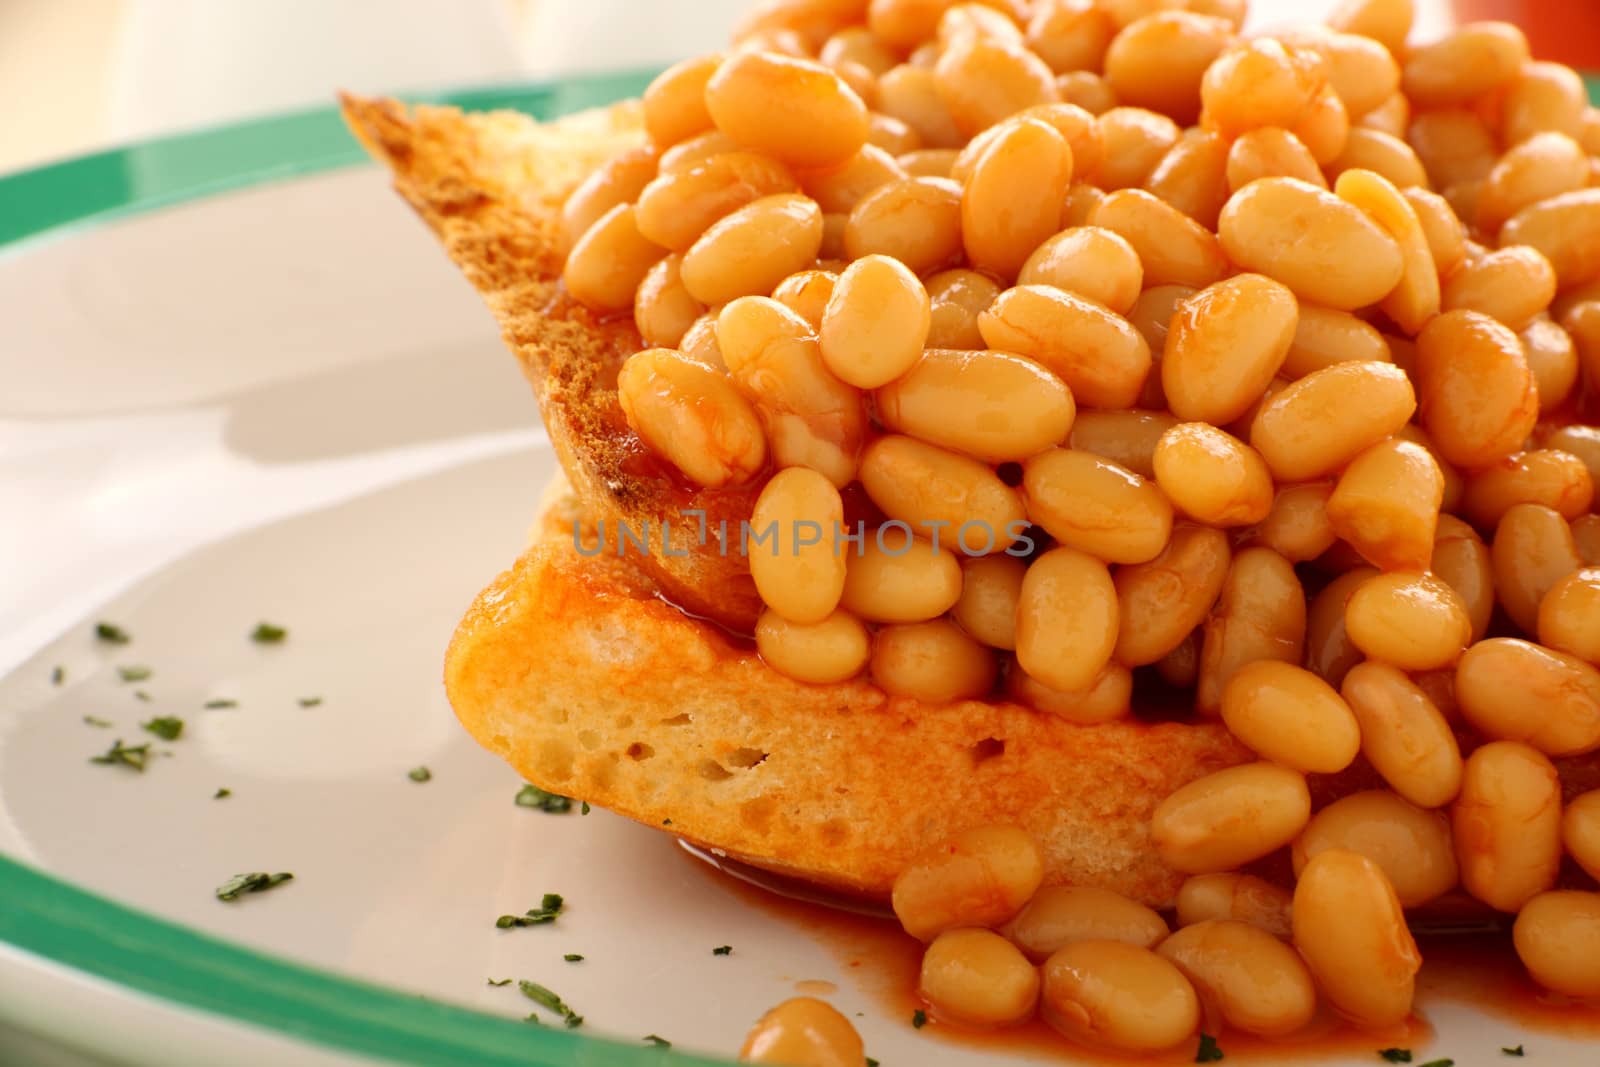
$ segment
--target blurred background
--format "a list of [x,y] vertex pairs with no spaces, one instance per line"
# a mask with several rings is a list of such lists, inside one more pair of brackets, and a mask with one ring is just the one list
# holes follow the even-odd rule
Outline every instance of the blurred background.
[[[254,115],[327,103],[338,87],[384,93],[510,83],[584,71],[653,68],[718,45],[750,0],[0,0],[0,173],[107,146]],[[1336,0],[1252,0],[1257,24],[1322,17]],[[1436,34],[1448,25],[1448,0],[1417,0],[1419,34]],[[1522,3],[1546,9],[1600,7],[1600,0],[1459,0],[1464,3]]]

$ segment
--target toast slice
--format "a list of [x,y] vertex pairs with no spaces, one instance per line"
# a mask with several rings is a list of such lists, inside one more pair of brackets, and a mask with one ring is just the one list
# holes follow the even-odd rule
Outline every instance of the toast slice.
[[1251,757],[1220,725],[1147,724],[1132,720],[1084,727],[1007,702],[962,702],[937,707],[888,696],[863,680],[821,687],[795,682],[766,667],[748,643],[680,608],[748,632],[760,604],[743,561],[708,551],[670,559],[657,552],[585,557],[575,549],[571,522],[678,520],[682,508],[705,508],[710,520],[747,518],[751,490],[695,491],[660,470],[623,422],[614,392],[616,368],[640,343],[630,321],[601,321],[561,297],[557,221],[564,195],[595,165],[643,139],[637,104],[622,104],[543,125],[514,113],[477,114],[348,96],[342,101],[348,123],[488,303],[532,385],[572,491],[549,496],[542,538],[482,593],[463,620],[446,657],[446,684],[453,707],[470,733],[540,787],[590,801],[757,865],[845,891],[884,898],[896,873],[928,842],[978,823],[1025,825],[1045,844],[1049,881],[1100,885],[1155,904],[1170,904],[1182,878],[1159,861],[1148,841],[1149,815],[1163,796],[1197,776]]

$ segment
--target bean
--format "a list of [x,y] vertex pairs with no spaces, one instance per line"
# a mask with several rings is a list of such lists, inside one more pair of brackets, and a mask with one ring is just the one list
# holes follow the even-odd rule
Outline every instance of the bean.
[[1005,291],[978,318],[978,329],[989,348],[1019,354],[1041,363],[1066,383],[1078,405],[1115,409],[1133,406],[1151,368],[1150,349],[1142,337],[1122,318],[1093,301],[1043,285],[1021,285]]
[[1016,656],[1024,671],[1053,689],[1071,692],[1089,687],[1113,655],[1118,629],[1117,595],[1105,563],[1069,547],[1058,547],[1034,559],[1025,575],[1019,600],[1016,629]]
[[1295,335],[1299,312],[1294,295],[1287,287],[1260,274],[1241,274],[1207,287],[1179,305],[1171,322],[1160,365],[1163,390],[1173,413],[1184,419],[1224,424],[1237,420],[1264,391],[1283,363]]
[[1350,765],[1360,749],[1361,737],[1354,714],[1335,690],[1316,675],[1297,666],[1272,660],[1260,660],[1240,666],[1222,689],[1221,716],[1234,736],[1262,757],[1303,773],[1334,774]]
[[1338,1013],[1362,1028],[1379,1028],[1400,1023],[1410,1014],[1414,995],[1414,978],[1422,960],[1406,924],[1396,892],[1376,863],[1354,852],[1332,847],[1311,859],[1300,873],[1294,895],[1293,921],[1294,943],[1327,999]]
[[1036,840],[1023,830],[1007,826],[982,826],[962,831],[920,852],[895,879],[890,902],[906,932],[927,943],[945,930],[973,926],[984,927],[999,926],[1014,917],[1032,897],[1043,879],[1043,862]]
[[866,107],[835,71],[815,62],[769,52],[747,51],[734,55],[721,64],[705,85],[704,104],[716,127],[740,144],[798,167],[823,167],[843,162],[856,153],[866,141],[869,126]]
[[1528,901],[1519,912],[1513,928],[1513,939],[1518,955],[1536,982],[1552,991],[1574,997],[1593,997],[1600,994],[1600,893],[1566,890],[1542,893]]
[[1258,859],[1290,842],[1305,826],[1310,816],[1310,801],[1303,774],[1273,763],[1257,762],[1210,773],[1178,789],[1158,805],[1151,818],[1151,839],[1163,861],[1181,872],[1196,874],[1230,870]]
[[1538,393],[1520,341],[1507,327],[1476,311],[1454,310],[1437,315],[1418,335],[1416,375],[1419,404],[1418,417],[1443,457],[1453,464],[1470,468],[1482,467],[1519,449],[1531,432],[1538,417]]
[[819,622],[808,624],[791,623],[772,609],[766,609],[758,620],[755,633],[757,649],[764,662],[783,674],[798,681],[825,684],[842,682],[858,675],[867,663],[871,639],[862,623],[847,612],[837,610]]
[[1022,489],[1029,518],[1062,543],[1114,563],[1141,563],[1155,558],[1166,544],[1172,529],[1173,514],[1171,505],[1157,486],[1126,469],[1092,454],[1065,449],[1053,449],[1033,456],[1024,463]]
[[1600,748],[1600,671],[1576,656],[1518,639],[1494,638],[1475,643],[1461,658],[1456,671],[1456,698],[1463,717],[1486,736],[1496,740],[1523,742],[1549,756],[1580,755]]
[[1292,897],[1289,891],[1254,875],[1227,872],[1191,876],[1183,882],[1176,899],[1177,925],[1185,927],[1209,920],[1235,920],[1253,925],[1283,940],[1291,936]]
[[764,1015],[748,1034],[740,1052],[740,1061],[745,1063],[799,1065],[807,1067],[856,1067],[865,1062],[864,1046],[861,1038],[847,1018],[823,1001],[808,997],[797,997],[784,1002]]
[[1014,543],[1027,522],[1021,494],[1006,484],[987,465],[908,436],[884,435],[873,441],[862,454],[859,476],[867,495],[887,517],[909,524],[921,534],[933,533],[941,543],[938,547],[975,555],[1002,550]]
[[1167,923],[1156,911],[1113,891],[1087,886],[1053,886],[1042,888],[1001,932],[1031,960],[1040,964],[1068,944],[1091,940],[1111,940],[1146,948],[1154,948],[1170,934]]
[[1423,690],[1400,670],[1385,663],[1370,661],[1352,666],[1344,677],[1340,692],[1359,723],[1362,753],[1395,792],[1418,807],[1438,808],[1454,799],[1460,788],[1462,761],[1459,746],[1447,720]]
[[909,698],[932,706],[982,698],[992,690],[998,669],[993,654],[947,619],[935,619],[926,621],[882,626],[874,637],[869,666],[873,681],[890,696]]
[[1119,941],[1080,941],[1061,948],[1044,964],[1042,1015],[1051,1026],[1078,1044],[1122,1052],[1153,1052],[1171,1047],[1190,1038],[1199,1025],[1199,1003],[1192,985],[1173,964],[1149,950]]
[[1547,757],[1529,746],[1513,741],[1493,741],[1475,750],[1466,760],[1461,791],[1452,808],[1452,821],[1462,885],[1471,895],[1498,910],[1514,914],[1538,894],[1554,887],[1561,858],[1561,792],[1557,772]]
[[1261,406],[1251,425],[1248,437],[1279,481],[1303,481],[1326,476],[1405,425],[1416,408],[1416,398],[1406,373],[1392,364],[1379,362],[1345,362],[1324,368],[1292,383]]
[[1006,939],[985,929],[946,930],[928,946],[922,961],[919,989],[937,1018],[980,1027],[1013,1025],[1032,1016],[1038,1003],[1041,980],[1038,970]]
[[1213,1007],[1229,1025],[1247,1033],[1279,1038],[1303,1029],[1316,1013],[1317,993],[1309,970],[1294,950],[1269,933],[1248,923],[1216,918],[1186,926],[1167,938],[1156,950],[1160,956],[1173,962],[1195,987],[1202,1001]]

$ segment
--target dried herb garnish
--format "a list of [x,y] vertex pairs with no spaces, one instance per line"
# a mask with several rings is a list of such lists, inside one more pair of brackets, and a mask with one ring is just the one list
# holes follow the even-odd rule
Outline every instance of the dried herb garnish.
[[293,879],[293,874],[288,872],[274,873],[252,872],[235,875],[215,890],[216,898],[223,901],[234,901],[244,894],[263,892]]
[[150,753],[150,746],[148,742],[135,746],[125,746],[121,739],[117,739],[109,750],[102,755],[91,757],[89,762],[106,765],[124,765],[140,772],[144,772]]

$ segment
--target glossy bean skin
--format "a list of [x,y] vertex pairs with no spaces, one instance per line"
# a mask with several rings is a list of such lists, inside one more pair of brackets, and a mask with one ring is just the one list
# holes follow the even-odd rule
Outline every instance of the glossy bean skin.
[[1303,143],[1291,132],[1280,127],[1259,127],[1243,134],[1234,141],[1228,151],[1225,174],[1230,193],[1235,193],[1255,180],[1270,177],[1284,177],[1293,178],[1326,189],[1327,180],[1317,162]]
[[1004,122],[976,162],[964,187],[961,212],[962,234],[967,256],[974,267],[1004,277],[1015,277],[1036,248],[1059,228],[1059,208],[1073,177],[1073,156],[1066,139],[1054,127],[1039,119],[1023,117]]
[[1469,525],[1452,515],[1440,515],[1433,553],[1427,568],[1457,591],[1467,609],[1474,641],[1481,640],[1487,631],[1493,611],[1495,596],[1494,575],[1488,548]]
[[1065,441],[1076,412],[1071,392],[1059,378],[1033,361],[1001,352],[928,349],[907,371],[875,392],[877,413],[885,426],[990,462],[1022,461]]
[[978,328],[988,347],[1025,356],[1040,363],[1067,383],[1078,406],[1117,409],[1134,406],[1152,365],[1151,351],[1144,339],[1126,320],[1094,301],[1044,285],[1020,285],[1005,291],[978,318]]
[[1019,664],[1012,663],[1006,675],[1006,691],[1009,698],[1021,704],[1072,722],[1085,725],[1110,721],[1127,715],[1131,712],[1132,676],[1130,669],[1114,661],[1109,661],[1081,688],[1066,690],[1053,688],[1027,674]]
[[1237,552],[1229,569],[1216,608],[1204,625],[1199,679],[1196,690],[1196,707],[1203,713],[1215,713],[1220,707],[1223,689],[1236,670],[1244,664],[1265,658],[1298,664],[1304,651],[1307,621],[1305,595],[1291,564],[1269,549],[1256,547]]
[[1438,464],[1427,450],[1409,441],[1391,438],[1370,447],[1354,458],[1339,478],[1327,503],[1327,514],[1332,530],[1371,563],[1385,570],[1424,569],[1432,558],[1439,511],[1443,500],[1444,478]]
[[792,173],[778,161],[754,152],[732,151],[713,155],[702,161],[655,177],[640,193],[635,209],[639,232],[649,240],[677,252],[687,251],[705,230],[722,217],[761,197],[796,191],[798,187]]
[[834,548],[832,531],[843,524],[843,507],[838,490],[821,473],[799,466],[779,472],[770,479],[758,497],[750,521],[755,528],[765,529],[770,525],[777,530],[769,548],[756,548],[749,553],[750,573],[764,602],[788,621],[799,624],[817,624],[835,612],[845,581],[845,556]]
[[891,434],[878,437],[862,454],[859,476],[867,495],[889,518],[909,524],[914,531],[931,539],[938,534],[938,551],[985,554],[1009,548],[1027,520],[1021,496],[983,463],[911,437]]
[[1029,106],[1053,102],[1059,98],[1051,71],[1043,61],[1019,44],[966,33],[943,49],[933,69],[937,90],[957,129],[967,138]]
[[1261,275],[1241,274],[1210,286],[1179,305],[1170,325],[1160,366],[1164,394],[1173,413],[1183,419],[1223,425],[1238,419],[1265,390],[1281,367],[1295,335],[1299,312],[1294,295],[1286,286]]
[[899,261],[884,255],[869,255],[853,262],[838,278],[822,314],[818,333],[823,359],[830,371],[847,383],[866,390],[882,386],[905,374],[919,359],[927,339],[930,322],[930,300],[921,282]]
[[624,202],[603,213],[576,241],[566,260],[562,276],[563,283],[574,298],[590,308],[615,311],[631,308],[638,289],[652,266],[666,254],[666,250],[643,236],[638,229],[635,207]]
[[1339,691],[1359,723],[1362,754],[1398,795],[1422,808],[1437,808],[1449,803],[1459,792],[1463,763],[1458,743],[1448,721],[1424,690],[1396,667],[1371,660],[1351,667],[1345,674]]
[[1264,38],[1245,43],[1225,53],[1207,69],[1201,84],[1204,123],[1231,137],[1263,125],[1292,128],[1309,112],[1326,76],[1319,57],[1272,39]]
[[914,177],[886,183],[863,197],[850,212],[844,233],[844,252],[852,260],[880,253],[898,260],[918,275],[945,267],[961,253],[961,187],[942,178]]
[[1566,853],[1592,878],[1600,868],[1600,790],[1591,790],[1575,797],[1568,803],[1563,814],[1561,836]]
[[1501,911],[1514,913],[1536,895],[1554,886],[1561,857],[1561,792],[1556,770],[1547,757],[1524,743],[1495,740],[1476,749],[1466,761],[1461,792],[1452,808],[1452,822],[1463,887],[1479,900]]
[[1583,147],[1567,134],[1559,132],[1541,132],[1516,145],[1497,161],[1486,177],[1483,189],[1477,200],[1476,224],[1488,234],[1497,233],[1504,223],[1524,209],[1552,197],[1583,189],[1588,183],[1588,159]]
[[1137,564],[1156,558],[1171,537],[1173,508],[1157,486],[1126,469],[1090,453],[1058,448],[1033,456],[1024,463],[1022,489],[1029,517],[1062,543],[1111,563]]
[[1087,223],[1119,233],[1134,247],[1143,265],[1146,286],[1177,284],[1200,288],[1220,280],[1227,271],[1228,263],[1217,237],[1200,223],[1145,190],[1123,189],[1108,194],[1089,211]]
[[1306,481],[1325,476],[1340,468],[1368,447],[1403,428],[1418,405],[1407,373],[1390,363],[1348,362],[1326,367],[1290,384],[1261,406],[1250,425],[1249,441],[1261,454],[1279,481]]
[[619,154],[599,167],[579,184],[567,197],[562,206],[558,230],[558,243],[562,253],[568,253],[589,228],[602,216],[613,209],[634,202],[648,183],[657,175],[658,155],[654,147],[640,146]]
[[1419,907],[1452,890],[1459,880],[1449,818],[1443,813],[1416,807],[1388,790],[1371,790],[1349,794],[1319,810],[1293,845],[1291,856],[1297,876],[1314,856],[1330,849],[1343,849],[1364,856],[1378,866],[1389,880],[1403,908]]
[[1103,112],[1096,121],[1103,148],[1102,159],[1095,173],[1095,183],[1106,191],[1143,186],[1166,155],[1181,139],[1181,131],[1177,124],[1165,115],[1139,108],[1118,106]]
[[988,826],[964,830],[920,853],[895,880],[891,901],[896,915],[907,932],[926,943],[947,929],[998,926],[1015,916],[1038,889],[1044,873],[1037,842],[1027,833],[1014,827]]
[[745,51],[723,62],[705,84],[704,103],[711,121],[735,141],[797,167],[824,167],[845,161],[865,144],[869,127],[867,110],[858,95],[833,71],[815,62],[767,52]]
[[1390,362],[1392,358],[1387,344],[1378,330],[1350,313],[1303,304],[1299,309],[1295,335],[1278,373],[1293,381],[1325,367],[1344,362]]
[[[1392,180],[1370,169],[1350,169],[1340,173],[1334,184],[1334,193],[1338,199],[1355,206],[1394,241],[1400,252],[1402,269],[1398,282],[1379,303],[1380,308],[1405,331],[1413,334],[1438,313],[1441,299],[1439,277],[1425,230],[1416,211],[1400,189],[1407,176]],[[1419,173],[1411,176],[1414,186],[1425,180]]]
[[927,948],[921,966],[919,990],[932,1009],[934,1017],[980,1028],[1013,1025],[1032,1016],[1038,1003],[1040,983],[1039,971],[1011,943],[992,931],[968,928],[944,931]]
[[1600,748],[1600,670],[1577,657],[1515,638],[1490,638],[1472,645],[1456,667],[1456,696],[1462,716],[1489,739],[1523,742],[1549,756],[1580,755]]
[[1016,614],[1026,563],[1006,554],[969,557],[962,561],[963,576],[961,597],[951,611],[951,618],[976,640],[992,648],[1014,650]]
[[1017,659],[1027,673],[1053,689],[1069,692],[1084,689],[1092,683],[1112,657],[1118,630],[1118,608],[1116,591],[1104,562],[1069,547],[1058,547],[1037,558],[1027,570],[1020,595],[1016,631]]
[[1114,941],[1079,941],[1061,948],[1044,964],[1041,1014],[1050,1025],[1071,1040],[1090,1047],[1130,1053],[1151,1052],[1169,1048],[1190,1038],[1200,1023],[1199,1001],[1191,984],[1173,964],[1145,948]]
[[[1573,395],[1579,383],[1580,366],[1573,337],[1560,325],[1541,314],[1518,334],[1524,343],[1525,353],[1537,390],[1541,415],[1546,415],[1564,406]],[[1591,476],[1595,465],[1590,465]]]
[[1293,918],[1294,943],[1316,979],[1320,990],[1337,1012],[1360,1027],[1379,1028],[1401,1022],[1410,1014],[1414,995],[1414,979],[1422,959],[1410,934],[1396,892],[1376,863],[1356,853],[1332,847],[1310,859],[1300,873],[1294,895]]
[[1547,309],[1556,294],[1557,280],[1554,268],[1540,252],[1527,246],[1513,246],[1492,251],[1460,267],[1442,284],[1441,307],[1445,310],[1466,309],[1486,314],[1515,331],[1524,329],[1534,317]]
[[1155,948],[1170,932],[1166,922],[1156,911],[1109,890],[1085,886],[1050,886],[1042,889],[1001,932],[1030,959],[1040,964],[1067,944],[1087,940],[1112,940],[1147,948]]
[[1520,504],[1540,504],[1570,520],[1590,512],[1595,496],[1594,481],[1583,461],[1573,454],[1559,450],[1535,449],[1512,454],[1474,473],[1467,483],[1461,505],[1463,515],[1481,528],[1493,528],[1510,508]]
[[1248,1033],[1280,1038],[1303,1028],[1316,1013],[1317,993],[1311,974],[1296,952],[1270,933],[1248,923],[1215,918],[1183,927],[1157,946],[1157,954],[1173,962],[1193,984],[1202,1001],[1212,1005],[1229,1025]]
[[743,295],[769,294],[783,279],[815,262],[823,237],[822,213],[814,201],[797,194],[778,194],[754,200],[722,217],[702,234],[685,253],[680,271],[687,291],[707,306],[723,304]]
[[1232,558],[1227,536],[1219,530],[1184,523],[1174,529],[1168,543],[1154,559],[1142,564],[1120,567],[1114,577],[1119,606],[1119,631],[1115,653],[1117,660],[1128,666],[1141,666],[1156,662],[1177,648],[1206,618],[1221,591]]
[[748,1034],[740,1052],[740,1061],[746,1063],[815,1067],[858,1067],[865,1062],[864,1043],[852,1024],[836,1009],[821,1000],[809,997],[797,997],[780,1004],[761,1018]]
[[1265,178],[1243,188],[1232,196],[1220,215],[1218,235],[1227,257],[1246,269],[1271,273],[1299,296],[1311,302],[1342,310],[1351,310],[1382,300],[1401,280],[1403,265],[1400,248],[1394,239],[1356,207],[1318,187],[1290,178]]
[[670,255],[660,260],[647,272],[636,293],[634,320],[642,340],[652,347],[676,347],[696,320],[705,313],[706,308],[691,296],[682,283],[680,272],[681,256]]
[[977,323],[978,316],[989,308],[1001,292],[1001,287],[987,276],[974,271],[959,268],[938,273],[928,279],[926,286],[930,299],[930,326],[926,341],[927,347],[971,350],[986,347]]
[[1257,876],[1232,872],[1197,875],[1187,878],[1179,890],[1176,902],[1176,914],[1179,927],[1184,927],[1209,920],[1233,920],[1251,924],[1282,940],[1292,937],[1292,896],[1290,892]]
[[1327,514],[1326,505],[1333,492],[1333,484],[1326,482],[1316,482],[1284,487],[1278,490],[1268,514],[1251,532],[1249,543],[1271,549],[1291,562],[1298,563],[1316,559],[1333,546],[1337,538]]
[[1050,285],[1093,300],[1120,314],[1126,315],[1140,295],[1143,278],[1143,268],[1137,253],[1125,238],[1109,230],[1091,226],[1069,228],[1048,238],[1032,252],[1018,275],[1018,283],[1024,285]]
[[1555,270],[1559,287],[1568,288],[1589,282],[1600,276],[1600,188],[1592,187],[1558,195],[1528,206],[1509,219],[1500,232],[1499,242],[1502,248],[1518,245],[1529,245],[1544,255]]
[[1351,642],[1367,656],[1413,672],[1440,669],[1454,664],[1471,639],[1471,621],[1463,601],[1450,585],[1432,575],[1406,572],[1392,572],[1371,577],[1353,592],[1346,606],[1345,623]]
[[1215,226],[1222,207],[1231,191],[1227,179],[1228,144],[1221,136],[1211,131],[1192,129],[1184,132],[1157,164],[1143,183],[1145,189],[1191,218],[1209,228]]
[[1591,664],[1600,663],[1600,568],[1585,567],[1556,582],[1540,601],[1537,632],[1541,644],[1554,650],[1572,655]]
[[1462,104],[1511,82],[1529,57],[1528,41],[1516,26],[1501,22],[1477,22],[1468,24],[1439,40],[1415,49],[1407,58],[1402,71],[1404,92],[1419,106],[1436,107]]
[[725,376],[670,349],[648,349],[629,358],[618,376],[618,397],[626,420],[642,439],[697,484],[710,487],[747,482],[764,468],[767,458],[766,440],[754,411]]
[[1232,870],[1287,844],[1304,828],[1310,817],[1310,801],[1303,774],[1272,763],[1260,762],[1233,767],[1201,777],[1177,790],[1160,803],[1152,816],[1151,839],[1165,863],[1185,873],[1198,874]]
[[959,597],[961,576],[957,556],[942,545],[937,548],[921,537],[907,541],[903,531],[879,538],[870,533],[858,551],[853,551],[847,556],[845,581],[840,605],[864,620],[886,623],[908,623],[934,619],[955,605]]
[[842,682],[858,675],[867,663],[870,650],[870,635],[860,621],[845,611],[836,611],[817,623],[799,624],[790,622],[769,608],[758,619],[755,635],[757,648],[764,662],[783,674],[798,681],[822,684]]
[[1490,563],[1499,604],[1506,614],[1525,633],[1537,632],[1539,604],[1554,585],[1584,565],[1570,525],[1553,509],[1537,504],[1518,504],[1507,510],[1496,527],[1490,547]]
[[1154,109],[1187,124],[1197,119],[1201,107],[1200,84],[1206,70],[1233,38],[1233,25],[1226,20],[1185,11],[1161,11],[1145,16],[1128,25],[1111,41],[1104,59],[1106,79],[1119,98],[1129,104]]
[[1274,496],[1270,470],[1257,452],[1233,436],[1204,421],[1179,424],[1162,435],[1152,459],[1157,483],[1180,511],[1194,520],[1219,528],[1249,526],[1264,519],[1271,510]]
[[1346,628],[1345,615],[1350,597],[1365,581],[1379,573],[1371,567],[1357,567],[1345,572],[1324,587],[1310,602],[1306,615],[1305,666],[1332,685],[1339,686],[1350,669],[1363,660],[1364,655],[1351,641]]
[[1513,927],[1513,939],[1518,955],[1536,982],[1552,991],[1574,997],[1592,997],[1600,995],[1600,893],[1571,890],[1545,892],[1529,900],[1520,911]]
[[1445,459],[1456,465],[1471,468],[1484,466],[1517,450],[1532,431],[1538,415],[1537,390],[1520,341],[1508,328],[1481,313],[1461,310],[1444,312],[1427,324],[1417,338],[1417,368],[1419,418]]
[[1260,756],[1302,773],[1334,774],[1349,766],[1361,748],[1361,736],[1355,715],[1339,693],[1313,673],[1295,665],[1272,660],[1263,660],[1241,665],[1222,690],[1221,717],[1235,737]]

